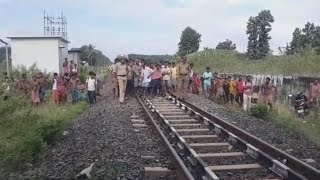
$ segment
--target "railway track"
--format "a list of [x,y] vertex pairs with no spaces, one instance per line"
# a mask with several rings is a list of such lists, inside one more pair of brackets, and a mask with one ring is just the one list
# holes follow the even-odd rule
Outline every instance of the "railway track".
[[160,97],[152,99],[144,98],[137,98],[152,122],[153,126],[161,136],[172,156],[176,164],[178,178],[183,180],[192,179],[214,180],[223,179],[277,179],[302,180],[307,179],[316,180],[320,179],[320,171],[294,157],[280,150],[244,131],[218,118],[196,106],[186,101],[177,99],[172,94],[168,99]]

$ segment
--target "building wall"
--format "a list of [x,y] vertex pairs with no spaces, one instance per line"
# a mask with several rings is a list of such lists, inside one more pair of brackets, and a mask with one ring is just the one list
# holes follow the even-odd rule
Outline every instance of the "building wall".
[[73,60],[75,64],[77,64],[79,66],[81,62],[80,60],[80,56],[79,52],[68,52],[68,60]]
[[[11,42],[12,53],[11,58],[12,56],[12,62],[13,66],[22,65],[29,67],[33,64],[36,63],[40,70],[45,70],[48,72],[59,72],[59,66],[60,68],[59,61],[59,46],[60,40],[56,39],[13,39]],[[61,53],[62,57],[65,53],[65,57],[67,57],[67,44],[66,47],[66,51],[62,50]],[[61,66],[62,68],[62,63]]]
[[62,65],[65,60],[65,58],[68,58],[68,43],[65,42],[59,39],[58,44],[59,44],[58,48],[59,47],[59,71],[56,72],[62,73],[63,70]]

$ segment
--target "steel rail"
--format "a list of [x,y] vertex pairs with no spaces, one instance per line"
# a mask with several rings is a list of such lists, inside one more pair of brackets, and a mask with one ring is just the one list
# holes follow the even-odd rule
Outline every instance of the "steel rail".
[[177,175],[179,180],[194,180],[194,178],[189,171],[181,159],[164,134],[161,130],[152,116],[143,102],[140,97],[137,97],[138,100],[151,122],[153,127],[161,137],[161,138],[166,146],[166,147],[170,153],[170,154],[173,158],[174,161],[177,166],[178,172],[177,170]]
[[197,106],[185,100],[179,99],[178,100],[174,94],[171,94],[175,101],[182,103],[209,120],[209,122],[214,123],[218,125],[249,143],[262,151],[266,154],[270,156],[275,159],[282,160],[286,160],[285,165],[293,171],[286,172],[293,177],[297,173],[311,180],[320,180],[320,170],[317,169],[304,162],[293,156],[277,148],[266,142],[247,132],[228,122],[217,117]]

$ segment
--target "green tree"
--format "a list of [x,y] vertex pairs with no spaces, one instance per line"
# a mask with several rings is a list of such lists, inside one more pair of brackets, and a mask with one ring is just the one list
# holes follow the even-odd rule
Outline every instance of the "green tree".
[[216,49],[229,50],[236,50],[236,44],[231,41],[232,40],[226,39],[227,40],[223,42],[219,42],[217,46],[216,45]]
[[161,61],[171,61],[175,58],[171,55],[151,55],[135,54],[128,54],[128,58],[131,59],[143,59],[150,62],[157,62],[159,63]]
[[201,39],[201,34],[200,34],[190,27],[186,27],[182,32],[180,39],[179,46],[178,54],[181,56],[182,56],[193,53],[199,50]]
[[269,41],[271,38],[268,33],[272,30],[271,23],[275,22],[274,21],[274,17],[271,14],[270,10],[263,10],[255,17],[250,17],[248,22],[247,25],[247,29],[246,33],[249,35],[248,40],[248,42],[247,53],[250,59],[260,59],[267,56],[270,52],[270,48]]
[[246,34],[250,35],[248,37],[247,56],[248,54],[249,59],[258,59],[257,55],[258,37],[258,28],[257,17],[250,17],[248,22],[247,25],[247,29]]
[[94,49],[96,48],[92,45],[90,44],[88,45],[83,45],[81,48],[82,53],[81,53],[80,57],[81,61],[85,61],[88,62],[89,65],[94,65],[99,66],[107,64],[111,64],[111,63],[110,59],[103,54],[100,50]]
[[315,26],[314,23],[307,22],[307,23],[303,29],[297,28],[294,30],[291,42],[290,41],[290,46],[286,52],[286,54],[302,53],[303,52],[307,49],[313,49],[320,53],[320,26]]

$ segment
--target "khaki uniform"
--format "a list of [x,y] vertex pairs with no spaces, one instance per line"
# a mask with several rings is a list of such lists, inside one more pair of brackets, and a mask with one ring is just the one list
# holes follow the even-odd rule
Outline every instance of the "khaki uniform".
[[187,63],[182,63],[182,62],[177,65],[176,73],[178,80],[178,93],[177,91],[178,98],[185,98],[185,95],[186,97],[189,81],[189,75],[190,71],[189,64]]
[[120,102],[124,102],[125,93],[127,84],[127,79],[128,69],[126,64],[121,64],[120,62],[116,64],[114,69],[113,72],[114,73],[116,74],[118,82],[119,88],[119,100]]

